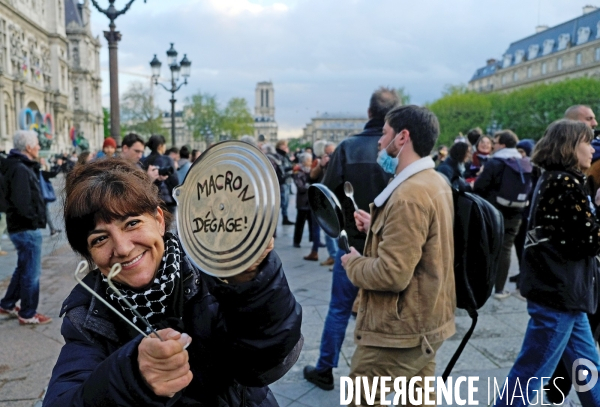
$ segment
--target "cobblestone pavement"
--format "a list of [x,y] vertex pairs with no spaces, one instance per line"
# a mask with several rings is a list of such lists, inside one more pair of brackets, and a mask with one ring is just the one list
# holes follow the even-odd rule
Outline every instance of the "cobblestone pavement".
[[[56,319],[48,326],[22,327],[13,319],[0,319],[0,407],[29,407],[38,405],[63,342],[60,332],[61,320],[57,317],[61,303],[74,285],[73,273],[78,260],[67,245],[64,234],[52,239],[46,230],[44,240],[44,256],[42,266],[40,311]],[[354,348],[352,337],[354,321],[350,321],[340,360],[340,366],[334,370],[336,386],[334,391],[324,391],[305,381],[302,376],[303,366],[315,363],[318,357],[321,334],[329,303],[332,273],[316,262],[305,261],[301,258],[309,253],[310,247],[305,233],[301,248],[292,248],[293,226],[278,226],[276,249],[283,261],[288,280],[295,295],[303,307],[304,316],[302,329],[305,340],[304,348],[296,365],[282,379],[270,386],[282,407],[328,407],[340,405],[339,377],[348,374],[350,361]],[[478,391],[475,398],[483,405],[488,405],[487,381],[490,377],[502,382],[520,349],[528,318],[525,303],[514,297],[501,301],[492,299],[482,308],[477,328],[453,371],[453,376],[479,376]],[[459,309],[456,320],[458,333],[442,346],[437,355],[437,371],[440,375],[470,324],[470,318]],[[9,240],[1,240],[2,248],[10,253],[0,258],[0,295],[3,294],[16,263],[16,252]],[[327,256],[326,249],[320,249],[319,258],[322,262]],[[295,219],[295,210],[290,208],[290,218]],[[60,207],[57,203],[54,208],[55,216]],[[517,272],[514,264],[510,274]],[[507,289],[515,289],[512,284]]]

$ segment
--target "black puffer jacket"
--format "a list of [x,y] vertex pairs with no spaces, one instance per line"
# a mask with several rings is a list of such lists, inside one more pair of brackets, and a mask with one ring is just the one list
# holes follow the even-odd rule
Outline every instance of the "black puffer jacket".
[[4,176],[5,190],[5,195],[8,206],[6,211],[7,215],[7,229],[9,233],[15,233],[28,230],[33,230],[46,227],[46,209],[45,202],[43,198],[39,181],[39,174],[40,168],[39,163],[31,160],[19,151],[12,149],[6,160],[3,161],[2,170]]
[[308,189],[312,181],[310,178],[309,170],[308,172],[301,168],[293,173],[293,177],[295,184],[297,188],[296,205],[296,209],[310,210],[308,195]]
[[[597,282],[596,256],[600,253],[600,222],[597,214],[592,213],[595,209],[585,189],[585,177],[580,172],[564,171],[546,171],[539,180],[535,191],[529,230],[539,226],[538,238],[550,238],[549,242],[545,242],[525,249],[521,269],[520,281],[521,292],[527,299],[559,310],[595,312],[597,297],[594,286]],[[582,261],[587,265],[583,268]]]
[[472,187],[465,180],[458,166],[458,164],[452,157],[448,157],[435,169],[442,174],[447,178],[450,183],[452,187],[460,191],[468,192],[472,192]]
[[[301,308],[290,291],[279,258],[275,252],[271,252],[259,267],[260,272],[252,281],[238,285],[229,285],[198,271],[183,255],[181,267],[185,300],[183,321],[186,332],[194,339],[188,349],[193,378],[189,386],[170,399],[156,396],[144,383],[137,365],[137,349],[142,337],[125,338],[126,326],[106,307],[78,285],[63,304],[61,315],[65,315],[61,331],[65,341],[53,373],[43,405],[47,407],[140,406],[169,406],[222,407],[229,406],[260,407],[274,407],[278,405],[267,385],[282,377],[297,360],[303,343],[300,331],[301,319]],[[100,273],[94,270],[83,280],[102,296]]]
[[345,220],[345,229],[348,235],[350,245],[362,253],[366,239],[366,234],[359,232],[354,221],[354,207],[352,202],[344,193],[344,182],[349,181],[354,186],[354,198],[359,208],[369,212],[369,205],[387,185],[391,176],[385,173],[377,163],[378,147],[378,141],[382,134],[383,120],[372,119],[367,122],[363,132],[343,140],[335,150],[329,162],[325,176],[322,183],[334,192],[342,207]]

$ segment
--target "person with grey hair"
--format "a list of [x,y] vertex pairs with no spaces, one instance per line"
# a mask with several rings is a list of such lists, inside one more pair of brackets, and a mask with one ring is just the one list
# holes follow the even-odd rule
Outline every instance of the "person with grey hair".
[[[40,167],[38,160],[40,147],[37,134],[32,131],[17,131],[13,140],[14,147],[10,152],[1,169],[4,179],[7,204],[7,223],[9,236],[18,253],[17,266],[13,274],[5,295],[0,302],[0,316],[18,318],[20,325],[30,325],[45,324],[51,322],[51,318],[37,312],[37,308],[39,300],[39,279],[41,272],[41,258],[42,238],[41,229],[46,228],[46,205],[41,191],[40,180]],[[21,305],[16,305],[19,300]]]
[[250,144],[256,147],[258,147],[258,145],[255,137],[253,136],[248,135],[244,135],[240,137],[240,141]]

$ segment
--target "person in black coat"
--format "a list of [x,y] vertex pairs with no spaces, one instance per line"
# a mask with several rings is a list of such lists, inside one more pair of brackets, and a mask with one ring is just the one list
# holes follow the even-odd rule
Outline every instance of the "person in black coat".
[[2,163],[2,167],[4,196],[7,204],[6,217],[8,233],[11,241],[17,250],[17,266],[14,271],[9,285],[4,296],[0,302],[0,316],[17,317],[21,325],[38,324],[45,324],[51,322],[52,318],[36,312],[39,301],[39,279],[41,272],[42,240],[41,229],[46,228],[46,205],[42,194],[40,180],[40,166],[38,162],[40,147],[37,132],[20,130],[16,132],[13,141],[14,148],[10,152],[8,157]]
[[[215,278],[201,272],[191,264],[177,236],[168,232],[171,217],[165,210],[145,172],[124,159],[108,158],[77,167],[67,176],[64,213],[67,238],[73,249],[96,267],[83,279],[88,286],[135,325],[135,329],[116,315],[103,303],[78,284],[63,304],[61,314],[64,318],[61,332],[65,342],[53,371],[43,405],[47,407],[142,406],[226,406],[273,407],[278,405],[267,385],[282,377],[296,361],[302,347],[301,308],[291,293],[279,258],[270,245],[247,271],[226,279]],[[157,331],[160,337],[140,335],[139,331],[149,333],[146,325],[108,288],[107,275],[118,262],[123,269],[112,279],[123,294]]]
[[299,159],[301,164],[297,165],[293,168],[293,177],[297,190],[296,201],[297,215],[294,229],[293,242],[293,246],[299,248],[304,228],[305,223],[308,223],[309,234],[312,233],[312,246],[311,253],[305,258],[313,256],[318,259],[319,238],[320,232],[314,233],[312,222],[316,222],[312,216],[309,202],[308,189],[312,181],[310,177],[311,166],[313,161],[311,153],[301,153]]
[[[536,188],[529,224],[531,233],[536,235],[524,252],[521,271],[521,293],[527,300],[527,306],[530,317],[522,348],[507,378],[508,392],[494,403],[498,406],[523,406],[526,400],[535,400],[543,377],[550,377],[559,363],[565,363],[568,375],[574,374],[581,360],[586,359],[585,368],[597,372],[600,367],[600,362],[587,315],[596,311],[598,301],[597,262],[596,257],[600,252],[600,223],[596,206],[600,203],[600,193],[592,200],[585,189],[585,177],[583,172],[590,167],[594,150],[590,143],[593,138],[593,131],[584,123],[568,120],[560,120],[551,124],[533,152],[532,162],[544,170]],[[600,406],[600,386],[592,386],[590,391],[582,390],[577,394],[583,406]],[[509,403],[508,399],[518,384],[517,380],[528,384],[523,396]],[[562,405],[565,401],[567,391],[560,394],[555,403]],[[567,377],[581,386],[585,385],[580,378]],[[555,382],[551,381],[548,385],[554,387]]]
[[457,142],[450,148],[449,155],[436,169],[436,170],[444,175],[449,181],[453,188],[463,191],[470,192],[472,189],[471,185],[465,181],[464,175],[465,169],[465,163],[469,161],[471,154],[469,144],[462,142]]

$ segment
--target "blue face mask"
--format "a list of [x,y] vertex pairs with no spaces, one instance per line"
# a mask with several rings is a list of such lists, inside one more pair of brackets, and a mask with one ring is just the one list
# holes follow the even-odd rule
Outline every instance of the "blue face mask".
[[387,153],[386,149],[383,149],[378,153],[377,162],[387,174],[395,175],[396,170],[398,166],[398,157],[392,157]]
[[387,152],[387,148],[391,145],[395,138],[394,137],[387,147],[383,149],[378,153],[377,162],[387,174],[395,175],[397,168],[399,164],[399,157],[406,143],[401,147],[396,157],[390,156]]

